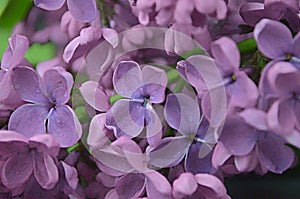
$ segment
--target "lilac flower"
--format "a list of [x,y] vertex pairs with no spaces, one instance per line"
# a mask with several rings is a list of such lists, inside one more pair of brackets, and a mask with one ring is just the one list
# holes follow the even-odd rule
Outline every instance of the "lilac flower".
[[267,57],[271,59],[282,60],[286,60],[291,62],[297,66],[299,63],[300,51],[299,45],[300,39],[300,34],[298,34],[293,38],[292,34],[288,28],[283,24],[277,21],[272,20],[268,19],[263,19],[255,26],[254,33],[254,37],[257,43],[259,50]]
[[208,174],[198,174],[194,175],[190,173],[182,173],[173,183],[173,195],[175,199],[181,199],[185,198],[190,199],[207,198],[212,199],[230,199],[230,196],[226,194],[226,189],[223,183],[216,177],[212,175]]
[[21,99],[17,96],[12,88],[11,84],[11,79],[12,69],[18,65],[22,65],[31,66],[31,64],[26,60],[25,60],[24,56],[28,48],[29,42],[27,38],[25,36],[21,35],[13,35],[13,36],[9,38],[8,43],[9,41],[9,46],[4,53],[2,57],[1,63],[0,78],[0,85],[1,89],[0,94],[0,101],[4,101],[4,105],[5,104],[11,105],[13,109],[14,108],[20,104],[21,104]]
[[1,131],[0,134],[1,152],[0,154],[1,158],[5,160],[5,162],[1,168],[1,180],[4,185],[8,188],[12,190],[17,189],[22,189],[28,180],[31,176],[33,174],[35,178],[41,187],[45,189],[52,189],[56,184],[59,178],[58,174],[58,170],[54,160],[57,156],[59,151],[59,145],[53,136],[44,134],[42,135],[37,135],[28,139],[22,135],[12,131]]
[[[115,189],[114,194],[118,196],[118,198],[136,198],[143,195],[145,188],[149,199],[154,199],[158,198],[165,199],[171,199],[171,193],[172,191],[171,186],[167,180],[163,175],[156,171],[145,168],[144,162],[144,158],[142,158],[142,154],[141,150],[137,144],[128,137],[121,137],[116,140],[113,144],[115,148],[120,154],[124,153],[126,158],[126,162],[131,166],[133,172],[125,173],[120,173],[120,177],[116,180],[115,185]],[[124,165],[126,163],[120,159],[116,161]]]
[[75,144],[80,139],[82,131],[81,126],[73,110],[67,105],[65,105],[68,101],[70,97],[70,93],[73,83],[73,77],[61,67],[55,67],[46,71],[42,77],[39,77],[36,71],[28,67],[15,67],[13,70],[12,79],[12,83],[15,90],[22,100],[29,102],[21,106],[14,111],[9,121],[8,128],[18,132],[29,138],[33,135],[47,133],[52,134],[58,141],[61,147],[67,147]]
[[267,0],[263,2],[265,3],[259,2],[247,2],[242,5],[239,12],[242,17],[246,23],[252,26],[254,26],[262,19],[282,20],[283,19],[287,21],[294,31],[299,31],[299,29],[300,21],[298,16],[299,10],[299,4],[297,0],[282,1],[274,0]]
[[[101,28],[93,26],[89,26],[91,27],[83,28],[80,32],[80,36],[76,37],[71,41],[69,43],[65,48],[64,51],[63,58],[66,63],[69,63],[83,56],[87,56],[89,52],[102,42],[105,41],[109,42],[108,43],[108,47],[103,45],[100,47],[105,47],[108,52],[104,53],[102,52],[96,55],[97,59],[92,59],[93,63],[87,63],[93,67],[97,67],[99,66],[99,62],[103,61],[104,62],[106,60],[110,50],[110,48],[115,48],[118,44],[118,40],[117,33],[114,29],[108,28]],[[106,57],[101,57],[101,56],[105,56]],[[92,56],[94,55],[89,55]]]
[[96,9],[97,9],[95,0],[58,0],[54,1],[50,0],[34,0],[35,5],[46,10],[56,10],[60,8],[64,5],[65,1],[67,1],[67,4],[68,8],[73,16],[79,21],[84,22],[88,22],[93,20],[96,16]]
[[300,107],[299,99],[300,93],[300,83],[299,85],[300,72],[291,64],[287,62],[276,62],[269,70],[267,74],[267,78],[269,82],[270,87],[273,91],[273,96],[275,99],[268,112],[267,117],[268,124],[273,131],[278,134],[281,135],[287,139],[287,141],[299,147],[298,143],[300,139],[300,134],[294,129],[300,129],[300,119],[299,121]]
[[224,146],[226,150],[218,148],[214,151],[213,158],[213,164],[219,166],[225,163],[225,162],[232,154],[235,158],[234,161],[238,170],[242,172],[249,171],[256,168],[255,159],[257,158],[262,170],[270,171],[276,173],[281,173],[291,167],[295,157],[294,152],[289,147],[285,146],[285,141],[268,129],[266,118],[266,113],[260,110],[254,109],[247,109],[236,115],[230,115],[226,120],[223,131],[218,142],[224,144],[218,147]]
[[212,145],[207,141],[213,132],[209,125],[208,121],[205,119],[200,120],[200,110],[197,102],[189,96],[180,93],[178,94],[170,94],[167,98],[164,112],[167,123],[174,129],[178,131],[182,135],[174,137],[170,137],[163,139],[160,145],[149,152],[149,161],[150,165],[161,168],[175,166],[185,157],[185,171],[193,173],[212,173],[216,170],[211,166]]
[[[239,68],[240,62],[240,56],[239,51],[235,43],[230,39],[226,37],[222,37],[212,43],[211,47],[211,51],[215,59],[213,60],[204,56],[202,58],[202,65],[193,66],[189,61],[192,57],[177,63],[177,69],[183,78],[185,78],[190,84],[196,88],[201,99],[201,107],[206,117],[210,119],[211,103],[210,96],[212,92],[208,92],[208,88],[212,91],[213,89],[220,88],[224,85],[228,98],[228,110],[230,111],[234,108],[238,107],[240,108],[253,107],[256,103],[258,96],[258,91],[257,87],[253,81],[248,77],[246,72],[243,69]],[[204,71],[207,67],[214,67],[217,66],[223,78],[223,82],[220,82],[216,79],[214,83],[208,87],[205,82],[200,71]]]
[[144,66],[142,70],[136,62],[130,61],[122,61],[117,67],[113,76],[113,84],[116,92],[127,99],[118,100],[107,113],[106,124],[114,129],[116,138],[125,135],[132,137],[138,136],[146,124],[147,134],[147,138],[155,137],[161,130],[162,126],[159,118],[154,109],[152,104],[157,104],[163,102],[165,97],[165,90],[167,83],[167,75],[163,70],[149,66]]

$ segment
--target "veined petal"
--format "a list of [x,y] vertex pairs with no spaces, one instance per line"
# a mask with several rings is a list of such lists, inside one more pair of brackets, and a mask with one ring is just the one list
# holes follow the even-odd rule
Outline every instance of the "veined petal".
[[282,57],[284,58],[287,53],[292,53],[293,47],[293,39],[292,35],[290,31],[284,24],[277,21],[272,20],[268,19],[263,19],[255,26],[254,33],[254,37],[257,43],[259,49],[265,56],[269,58],[274,59]]
[[32,159],[31,155],[28,153],[22,153],[24,154],[20,154],[9,157],[6,161],[1,169],[2,169],[1,176],[1,180],[4,185],[8,188],[10,189],[14,189],[24,185],[31,175],[33,170]]
[[39,104],[48,105],[49,101],[42,91],[41,86],[40,79],[37,73],[34,69],[27,67],[22,66],[18,67],[15,67],[13,70],[12,77],[12,81],[13,87],[15,91],[19,96],[22,100]]
[[34,152],[33,156],[34,158],[34,162],[33,167],[34,171],[34,175],[37,181],[43,188],[48,190],[53,188],[56,184],[57,183],[59,178],[58,174],[58,170],[52,157],[51,157],[47,154],[38,152]]
[[59,143],[61,148],[62,147],[68,147],[73,145],[76,144],[81,137],[82,133],[82,128],[80,123],[77,117],[74,112],[69,106],[65,105],[61,106],[59,106],[55,108],[53,108],[48,120],[48,132],[54,136]]
[[67,4],[70,11],[74,18],[81,22],[89,22],[93,20],[96,16],[97,12],[96,8],[96,4],[95,0],[67,0]]
[[12,114],[9,121],[8,125],[8,129],[11,130],[15,131],[23,135],[28,138],[29,138],[34,135],[38,134],[42,134],[46,133],[46,129],[45,125],[46,121],[46,118],[48,114],[48,108],[47,108],[43,106],[31,104],[24,104],[15,110]]
[[180,93],[178,94],[172,94],[168,95],[166,102],[164,114],[167,122],[171,127],[177,130],[182,134],[188,136],[193,134],[195,135],[197,131],[200,121],[200,112],[198,104],[195,100],[188,96]]
[[132,94],[141,86],[143,85],[142,78],[141,70],[139,66],[136,62],[130,61],[121,61],[115,70],[114,74],[113,75],[113,83],[115,91],[120,95],[126,97],[131,98]]

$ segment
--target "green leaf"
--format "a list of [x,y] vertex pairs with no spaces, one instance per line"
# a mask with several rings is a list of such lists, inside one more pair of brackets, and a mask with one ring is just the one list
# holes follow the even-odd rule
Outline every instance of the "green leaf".
[[250,39],[245,40],[237,43],[238,48],[240,52],[242,55],[245,54],[255,52],[257,50],[257,46],[255,41],[254,38],[250,38]]
[[25,17],[32,6],[34,1],[30,0],[0,0],[0,52],[0,56],[1,58],[8,45],[8,40],[15,25]]
[[119,100],[119,99],[123,99],[123,97],[117,94],[116,94],[110,97],[110,103],[112,104]]
[[25,56],[25,57],[31,64],[36,65],[40,62],[51,59],[55,57],[56,49],[55,45],[54,44],[49,42],[50,43],[43,44],[35,43],[29,47],[29,48]]
[[0,0],[0,19],[2,15],[8,5],[8,3],[11,1],[9,0]]
[[195,49],[188,51],[187,51],[182,54],[182,58],[185,59],[186,59],[191,56],[196,55],[204,55],[206,54],[205,51],[197,47]]
[[67,152],[70,153],[75,150],[76,150],[77,147],[80,146],[80,142],[78,142],[78,143],[74,145],[67,148]]
[[76,115],[78,118],[80,122],[81,123],[85,123],[89,121],[89,116],[87,114],[84,106],[80,106],[78,107],[74,110]]

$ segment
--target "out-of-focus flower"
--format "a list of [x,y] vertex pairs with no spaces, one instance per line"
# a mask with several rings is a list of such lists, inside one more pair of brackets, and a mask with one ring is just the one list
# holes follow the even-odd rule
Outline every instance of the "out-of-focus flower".
[[73,76],[60,67],[55,67],[44,72],[43,76],[39,77],[36,71],[28,67],[16,67],[13,69],[12,80],[12,84],[16,92],[20,97],[23,100],[29,103],[23,105],[14,111],[9,121],[8,128],[24,135],[29,138],[30,137],[37,134],[42,134],[47,132],[55,137],[60,144],[61,147],[67,147],[75,144],[80,139],[82,131],[81,126],[73,110],[66,104],[70,97],[70,93],[73,83]]
[[54,0],[56,1],[50,0],[34,0],[35,5],[46,10],[56,10],[60,8],[64,5],[65,1],[67,1],[67,4],[68,8],[73,16],[79,21],[84,22],[88,22],[93,20],[96,16],[96,9],[97,9],[95,0]]

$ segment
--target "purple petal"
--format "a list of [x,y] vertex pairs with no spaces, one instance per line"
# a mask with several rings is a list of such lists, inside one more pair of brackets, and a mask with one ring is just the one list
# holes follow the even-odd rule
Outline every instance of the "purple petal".
[[22,135],[13,131],[1,130],[0,133],[0,157],[2,157],[4,159],[8,157],[15,155],[13,154],[28,152],[29,150],[28,143],[28,139]]
[[207,144],[199,142],[198,142],[191,144],[185,160],[185,170],[194,174],[201,173],[213,173],[217,170],[212,166],[212,148],[210,148],[209,152],[205,154],[204,158],[203,155],[200,153],[202,148],[208,146],[202,146]]
[[142,77],[141,70],[139,66],[136,62],[130,61],[124,61],[120,63],[119,64],[115,70],[113,77],[113,83],[115,91],[120,95],[126,97],[130,98],[135,91],[142,85],[143,85],[142,81]]
[[188,149],[192,141],[190,139],[183,136],[179,136],[181,137],[167,138],[163,139],[161,144],[152,151],[149,154],[149,164],[159,168],[169,167],[174,165],[174,166],[178,164],[183,158],[187,152]]
[[266,13],[266,11],[263,3],[253,2],[244,2],[246,3],[242,4],[239,11],[241,16],[246,23],[252,26],[255,26],[261,19],[265,17]]
[[11,86],[12,82],[11,84],[11,72],[9,71],[0,70],[0,89],[1,87],[0,96],[0,101],[2,101],[6,99],[9,95],[12,89]]
[[295,37],[294,36],[293,49],[293,55],[297,57],[300,57],[300,33],[297,33]]
[[62,7],[65,1],[66,0],[54,0],[56,1],[50,0],[34,0],[34,4],[38,7],[42,8],[46,10],[56,10]]
[[21,35],[15,35],[8,39],[9,45],[9,46],[5,52],[4,52],[1,63],[1,68],[3,69],[7,69],[7,70],[11,69],[21,63],[23,60],[29,45],[29,41],[28,40],[25,36]]
[[294,153],[292,149],[287,146],[285,146],[283,141],[278,137],[274,136],[270,133],[268,133],[264,136],[261,136],[258,142],[258,157],[261,163],[265,167],[269,170],[275,173],[282,173],[289,168],[292,164],[294,160]]
[[216,168],[218,168],[224,164],[231,156],[232,155],[221,142],[218,142],[214,149],[214,151],[212,157],[212,165]]
[[287,142],[297,147],[298,148],[300,148],[300,132],[294,129],[290,134],[286,135],[283,136]]
[[275,21],[268,19],[263,19],[255,26],[254,33],[254,37],[257,43],[259,49],[265,56],[269,58],[274,59],[281,57],[283,57],[284,58],[287,53],[292,53],[293,41],[292,35],[289,29],[283,24],[277,21]]
[[111,44],[113,48],[117,47],[117,46],[119,43],[119,39],[118,32],[116,30],[109,28],[102,28],[101,31],[102,29],[103,38]]
[[93,20],[96,16],[97,13],[96,8],[96,4],[95,0],[67,0],[67,4],[70,11],[74,18],[82,22],[89,22]]
[[9,121],[8,128],[10,130],[16,131],[17,132],[29,138],[34,135],[38,134],[42,134],[46,133],[46,128],[45,126],[46,118],[48,114],[48,108],[46,107],[41,106],[32,104],[25,104],[16,109],[12,114]]
[[9,157],[6,161],[1,169],[2,170],[1,175],[1,180],[2,182],[7,188],[12,189],[17,188],[25,184],[31,175],[33,170],[32,161],[31,155],[28,153],[22,153],[24,154],[20,154]]
[[126,99],[121,99],[116,102],[107,113],[106,121],[108,127],[109,127],[115,130],[114,131],[116,137],[120,137],[122,135],[126,135],[130,137],[134,137],[138,136],[144,127],[144,114],[145,110],[140,103],[130,101]]
[[243,118],[245,122],[253,127],[258,129],[264,131],[268,130],[268,127],[266,121],[266,114],[264,111],[256,109],[250,108],[249,109],[245,109],[245,110],[239,113],[239,116]]
[[299,81],[300,75],[299,71],[291,64],[287,62],[277,62],[268,70],[267,77],[269,81],[270,87],[276,92],[277,96],[282,97],[290,97],[292,92],[300,92],[300,85]]
[[235,156],[234,158],[234,162],[236,167],[238,171],[243,172],[250,172],[254,170],[258,165],[259,162],[258,161],[257,155],[255,150],[254,150],[247,155],[245,156]]
[[234,106],[245,108],[249,106],[251,107],[252,106],[256,105],[259,93],[258,94],[258,89],[254,82],[248,77],[246,73],[242,72],[237,72],[239,73],[235,73],[236,78],[235,82],[231,83],[226,88],[227,93],[230,95],[231,99],[231,104]]
[[107,95],[106,95],[101,87],[97,82],[92,81],[88,81],[84,83],[83,83],[80,88],[79,88],[84,99],[87,103],[95,109],[99,111],[106,111],[109,109],[110,105],[109,99]]
[[204,187],[208,189],[203,189],[201,193],[206,197],[204,198],[226,198],[228,197],[226,191],[226,189],[223,183],[216,177],[212,175],[206,174],[199,174],[195,175],[195,177],[196,180],[199,185]]
[[153,198],[167,199],[171,199],[172,197],[171,198],[172,189],[170,184],[166,178],[162,175],[156,171],[151,171],[146,173],[145,172],[146,180],[146,186],[147,194],[148,198],[155,199]]
[[146,129],[147,139],[149,142],[149,138],[152,138],[152,144],[159,143],[157,142],[161,140],[162,126],[162,122],[161,120],[154,109],[152,107],[151,109],[147,111],[149,117],[147,121]]
[[54,157],[55,157],[58,155],[60,148],[59,149],[59,144],[53,136],[49,134],[40,134],[34,136],[29,139],[29,144],[30,148],[34,148],[35,149],[39,152],[46,153],[51,156]]
[[[164,91],[168,81],[167,76],[164,70],[150,66],[147,65],[143,67],[142,72],[142,78],[145,85],[150,84],[152,84],[159,85],[163,90],[159,92],[157,92],[157,94],[154,92],[151,93],[150,98],[151,102],[156,103],[161,103],[164,99]],[[156,97],[156,95],[160,96],[162,97]],[[152,97],[152,101],[151,99]],[[160,93],[162,94],[159,94]]]
[[145,178],[143,174],[135,173],[131,173],[126,175],[125,175],[120,178],[116,181],[115,187],[120,199],[123,199],[136,198],[140,196],[141,196],[144,191],[145,185]]
[[246,123],[240,118],[236,116],[230,116],[226,121],[221,135],[219,140],[224,144],[228,151],[234,155],[245,155],[249,153],[253,148],[254,147],[257,140],[258,133],[250,126]]
[[292,100],[278,100],[273,103],[269,110],[267,114],[267,122],[271,129],[276,133],[284,135],[287,134],[291,133],[294,127],[296,120],[295,116],[294,115],[294,111],[293,107],[294,101]]
[[227,37],[223,37],[213,42],[211,46],[211,51],[216,61],[222,70],[224,70],[224,75],[230,73],[231,73],[239,68],[240,62],[240,54],[236,44],[234,41]]
[[82,128],[80,123],[79,122],[77,117],[74,112],[69,106],[63,105],[64,106],[59,106],[50,110],[52,111],[49,117],[48,124],[48,132],[54,136],[59,143],[61,148],[62,147],[68,147],[73,145],[76,144],[81,137],[82,132]]
[[34,103],[47,105],[49,104],[49,100],[47,98],[44,94],[41,88],[40,79],[37,73],[34,69],[27,67],[17,67],[13,69],[12,78],[12,83],[15,91],[23,101],[32,102]]
[[81,40],[79,36],[78,36],[68,43],[69,44],[65,47],[63,55],[63,58],[66,63],[69,63],[76,54],[75,54],[77,50],[80,46]]
[[61,161],[64,170],[65,176],[66,181],[69,187],[70,186],[74,191],[77,187],[78,183],[78,175],[77,170],[73,167],[70,166],[62,161],[62,163]]
[[37,181],[43,188],[48,190],[53,188],[56,184],[57,183],[59,178],[58,174],[58,170],[56,165],[53,159],[48,155],[44,153],[37,152],[33,154],[34,160],[33,168],[34,170],[34,175]]
[[198,185],[193,174],[189,173],[182,173],[173,183],[173,196],[176,198],[185,198],[183,197],[188,196],[192,195],[195,192],[198,187]]
[[73,85],[73,78],[71,74],[67,72],[61,67],[55,67],[55,68],[47,70],[44,74],[42,78],[44,88],[48,97],[52,102],[54,104],[64,104],[68,101],[70,97],[70,93]]
[[87,143],[92,150],[95,149],[100,148],[106,144],[107,142],[108,144],[109,139],[106,134],[108,130],[107,130],[105,126],[106,122],[106,114],[98,114],[100,115],[96,115],[92,120],[90,124],[88,137],[87,138]]
[[200,121],[200,112],[198,104],[195,100],[188,96],[184,94],[178,93],[180,94],[172,94],[168,95],[166,102],[164,115],[165,115],[166,120],[171,127],[177,130],[182,134],[187,136],[191,134],[196,134]]

